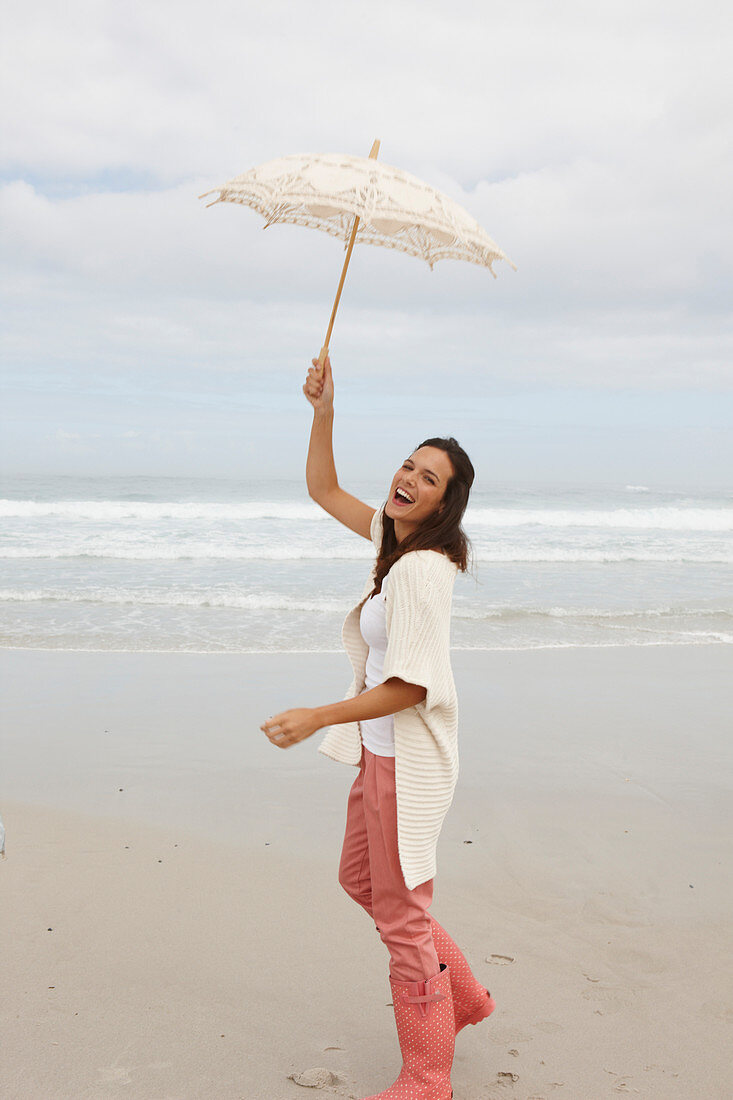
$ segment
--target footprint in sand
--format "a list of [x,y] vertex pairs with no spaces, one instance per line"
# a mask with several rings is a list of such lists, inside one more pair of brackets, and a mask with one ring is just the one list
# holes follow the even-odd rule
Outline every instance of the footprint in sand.
[[487,956],[485,960],[488,963],[496,965],[507,965],[515,962],[515,957],[510,955],[492,954]]
[[497,1023],[489,1034],[486,1036],[493,1044],[506,1047],[510,1044],[522,1044],[532,1042],[535,1037],[534,1035],[517,1030],[508,1025],[500,1026],[499,1021]]
[[304,1087],[317,1088],[329,1088],[345,1084],[345,1079],[323,1067],[315,1067],[299,1073],[290,1074],[287,1078]]
[[596,985],[591,989],[586,990],[581,993],[582,999],[602,1004],[606,1013],[613,1013],[621,1011],[623,1007],[628,1007],[629,1000],[633,995],[633,991],[626,988],[615,988]]
[[564,1030],[563,1025],[553,1021],[539,1021],[534,1025],[537,1030],[545,1034],[553,1034]]
[[132,1083],[132,1078],[128,1069],[118,1066],[112,1066],[110,1067],[99,1067],[98,1072],[103,1082],[110,1085],[115,1084],[127,1085]]
[[515,1073],[506,1071],[501,1071],[497,1073],[497,1084],[503,1086],[513,1086],[519,1079],[519,1075]]

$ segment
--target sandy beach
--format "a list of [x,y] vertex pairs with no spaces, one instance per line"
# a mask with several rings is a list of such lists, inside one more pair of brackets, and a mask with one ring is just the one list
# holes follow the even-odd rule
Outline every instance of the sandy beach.
[[[8,1100],[285,1100],[312,1095],[364,1096],[390,1084],[399,1067],[384,948],[365,915],[342,893],[335,878],[351,771],[316,753],[320,735],[286,753],[273,748],[257,727],[274,710],[340,698],[349,676],[344,655],[133,654],[4,650],[1,655],[3,744],[0,806],[7,832],[7,858],[0,866],[3,978],[0,1095]],[[733,1096],[729,1054],[732,1027],[733,671],[731,647],[698,645],[455,652],[454,666],[461,705],[461,779],[441,840],[434,912],[460,944],[499,1005],[491,1019],[459,1035],[453,1077],[455,1100],[513,1097],[519,1100],[596,1100],[625,1094],[664,1100]],[[288,1077],[320,1067],[332,1083],[309,1091]]]

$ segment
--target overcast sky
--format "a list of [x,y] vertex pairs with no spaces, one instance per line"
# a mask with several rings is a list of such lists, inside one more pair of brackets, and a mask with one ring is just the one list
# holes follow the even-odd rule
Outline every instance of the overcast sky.
[[300,391],[304,370],[322,344],[343,257],[342,245],[324,234],[284,224],[266,230],[255,212],[223,203],[207,210],[197,195],[258,163],[296,151],[368,153],[375,136],[381,138],[380,160],[401,166],[460,200],[519,267],[496,264],[497,280],[478,267],[445,260],[434,268],[390,250],[364,247],[355,252],[331,345],[338,395],[340,468],[354,478],[377,451],[388,469],[425,434],[454,434],[466,444],[486,481],[543,480],[730,486],[733,467],[731,66],[733,27],[730,3],[626,2],[341,2],[130,2],[40,0],[5,12],[0,61],[2,103],[0,202],[3,399],[2,459],[7,474],[78,473],[299,476],[310,417]]

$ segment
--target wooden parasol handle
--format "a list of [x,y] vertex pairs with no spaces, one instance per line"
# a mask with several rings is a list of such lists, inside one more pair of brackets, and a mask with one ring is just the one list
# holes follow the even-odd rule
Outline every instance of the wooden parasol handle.
[[[328,327],[325,340],[320,352],[318,360],[318,370],[322,373],[325,360],[329,350],[329,344],[336,315],[346,275],[354,244],[359,223],[359,216],[355,215],[354,221],[344,263]],[[369,159],[376,159],[380,148],[380,142],[377,138],[373,144],[369,155]]]

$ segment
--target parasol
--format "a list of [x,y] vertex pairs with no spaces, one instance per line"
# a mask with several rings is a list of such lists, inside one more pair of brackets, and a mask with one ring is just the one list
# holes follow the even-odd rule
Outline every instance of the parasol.
[[377,161],[380,142],[375,140],[369,158],[335,154],[297,154],[266,162],[200,196],[218,195],[207,206],[228,202],[248,205],[265,217],[265,228],[279,221],[317,228],[349,243],[325,341],[318,359],[321,367],[325,359],[343,286],[355,241],[393,248],[425,259],[431,267],[442,258],[458,259],[488,267],[494,278],[493,261],[502,260],[517,268],[470,214],[451,198],[403,170]]

